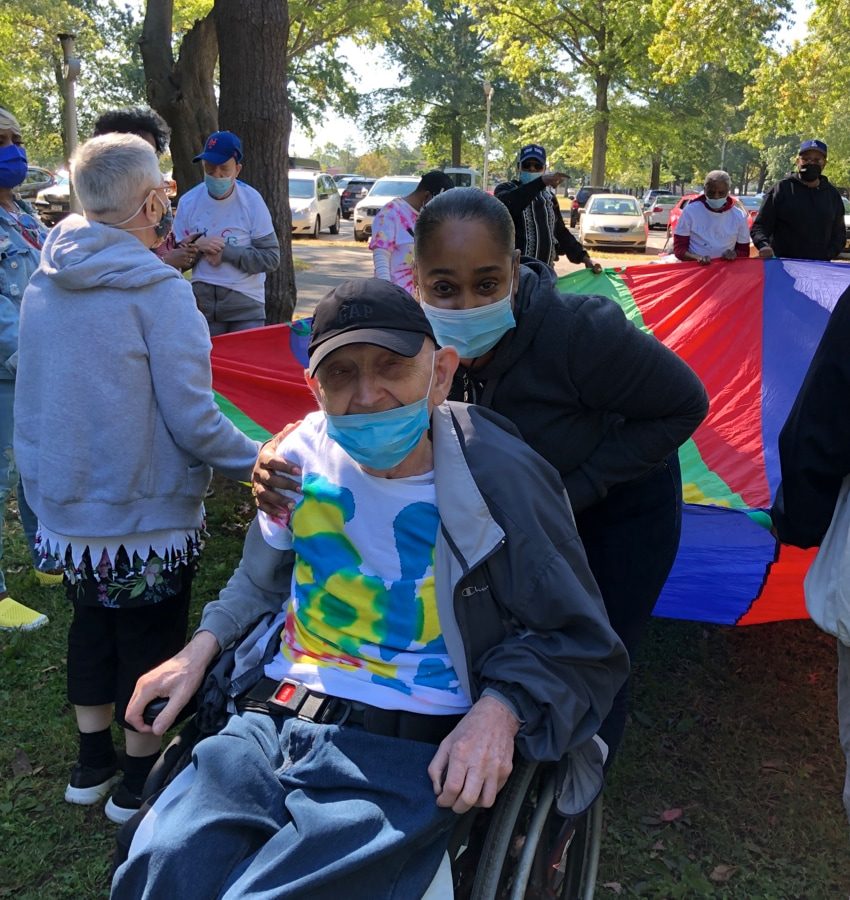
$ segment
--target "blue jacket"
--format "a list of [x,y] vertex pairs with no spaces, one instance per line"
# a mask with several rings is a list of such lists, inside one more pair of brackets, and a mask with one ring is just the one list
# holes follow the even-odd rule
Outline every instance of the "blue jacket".
[[48,233],[33,215],[26,204],[19,203],[26,213],[21,218],[26,225],[32,225],[30,232],[35,242],[28,241],[23,235],[21,226],[12,214],[0,206],[0,380],[14,380],[17,363],[19,314],[24,289],[39,263],[40,255],[39,248]]

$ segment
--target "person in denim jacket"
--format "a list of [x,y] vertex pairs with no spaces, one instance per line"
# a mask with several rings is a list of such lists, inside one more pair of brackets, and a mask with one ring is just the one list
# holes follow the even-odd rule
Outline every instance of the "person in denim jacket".
[[[25,498],[13,457],[13,408],[18,349],[18,324],[21,300],[27,283],[38,265],[46,231],[27,203],[14,197],[14,190],[27,175],[27,159],[18,122],[7,110],[0,108],[0,510],[4,505],[10,491],[16,487],[21,521],[30,550],[37,578],[43,584],[61,584],[61,573],[51,571],[51,563],[42,562],[36,543],[37,521]],[[7,594],[4,571],[0,567],[0,630],[33,630],[48,623],[47,617],[21,604]],[[0,511],[0,562],[2,562],[2,539],[3,517]]]

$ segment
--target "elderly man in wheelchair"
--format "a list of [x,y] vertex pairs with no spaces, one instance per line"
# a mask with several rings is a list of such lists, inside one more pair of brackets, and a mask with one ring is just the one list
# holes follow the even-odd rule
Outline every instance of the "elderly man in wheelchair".
[[[629,668],[625,650],[609,624],[557,472],[522,442],[512,424],[490,411],[445,400],[459,360],[454,348],[438,348],[429,323],[412,297],[385,281],[361,279],[346,282],[319,302],[314,319],[307,377],[320,406],[283,441],[279,454],[301,467],[302,490],[287,522],[258,514],[246,537],[241,563],[216,601],[206,606],[198,631],[183,651],[139,680],[126,717],[140,730],[163,733],[199,687],[209,666],[222,651],[236,645],[228,691],[231,715],[221,731],[198,742],[179,794],[164,793],[154,804],[113,881],[113,898],[165,898],[178,889],[196,898],[421,898],[440,866],[458,816],[474,807],[491,807],[512,769],[515,749],[526,760],[558,762],[565,808],[588,806],[602,787],[602,754],[594,736]],[[151,726],[143,724],[142,709],[158,696],[168,701]]]

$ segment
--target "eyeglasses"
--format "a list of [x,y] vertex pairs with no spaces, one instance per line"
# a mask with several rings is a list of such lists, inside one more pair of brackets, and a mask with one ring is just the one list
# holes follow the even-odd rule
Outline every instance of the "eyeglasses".
[[544,165],[539,161],[535,159],[525,160],[521,165],[521,169],[525,171],[543,171]]

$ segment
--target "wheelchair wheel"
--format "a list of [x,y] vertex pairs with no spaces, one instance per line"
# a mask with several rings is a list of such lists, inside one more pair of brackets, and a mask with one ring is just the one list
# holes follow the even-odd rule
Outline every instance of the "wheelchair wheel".
[[471,893],[473,900],[593,900],[601,838],[601,799],[584,815],[573,821],[563,819],[555,810],[555,769],[519,760],[513,773],[498,799],[481,852]]

